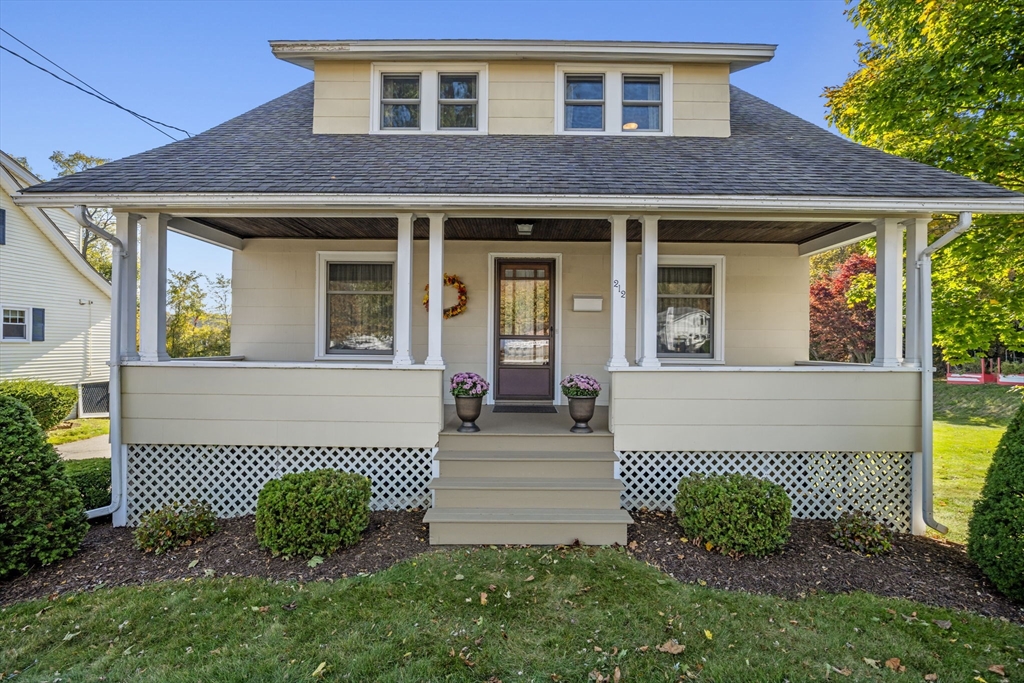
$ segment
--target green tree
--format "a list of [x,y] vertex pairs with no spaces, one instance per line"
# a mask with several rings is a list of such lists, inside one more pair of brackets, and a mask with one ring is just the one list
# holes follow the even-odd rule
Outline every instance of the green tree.
[[[167,320],[166,324],[167,352],[172,357],[179,358],[230,355],[230,278],[218,274],[212,281],[196,271],[182,272],[170,270],[168,278],[167,293]],[[213,311],[207,309],[207,298],[213,302]],[[211,283],[208,291],[203,285],[204,280]]]
[[[1016,191],[1024,190],[1024,9],[1019,2],[1000,0],[961,0],[957,2],[906,0],[861,0],[846,12],[851,22],[867,30],[868,40],[858,44],[860,69],[839,86],[826,89],[827,120],[842,133],[863,144]],[[1024,248],[1024,215],[976,216],[975,228],[935,256],[933,274],[935,340],[949,361],[962,362],[969,352],[998,344],[1013,350],[1024,350],[1024,276]],[[936,216],[929,229],[935,236],[948,229],[955,217]]]
[[[112,270],[110,245],[90,231],[81,229],[80,250],[87,260],[105,279],[110,280]],[[68,154],[59,150],[53,152],[49,159],[58,172],[58,177],[65,177],[105,163],[110,159],[91,156],[79,151]],[[109,232],[113,232],[115,228],[113,212],[108,208],[91,208],[88,213],[93,223]]]
[[27,158],[28,157],[22,156],[12,156],[13,160],[30,172],[32,172],[32,170]]

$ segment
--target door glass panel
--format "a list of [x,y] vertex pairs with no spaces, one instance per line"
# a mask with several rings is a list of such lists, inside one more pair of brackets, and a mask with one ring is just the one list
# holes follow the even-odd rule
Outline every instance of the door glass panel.
[[550,332],[550,288],[547,280],[501,280],[499,295],[499,335],[508,336],[547,336]]
[[510,365],[544,365],[548,363],[549,357],[549,339],[501,339],[499,346],[499,363]]

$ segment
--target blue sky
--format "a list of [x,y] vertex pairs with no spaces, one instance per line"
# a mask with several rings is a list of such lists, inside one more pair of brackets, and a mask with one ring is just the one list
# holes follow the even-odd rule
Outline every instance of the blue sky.
[[[464,2],[303,2],[207,0],[92,2],[85,0],[1,0],[0,26],[127,108],[196,134],[311,80],[311,72],[273,58],[266,41],[273,39],[435,38],[502,38],[754,42],[779,44],[774,61],[733,75],[735,85],[824,127],[823,87],[841,83],[856,67],[856,41],[864,35],[845,20],[843,0],[732,0],[664,2],[616,1]],[[26,156],[35,172],[46,178],[56,174],[47,158],[55,150],[76,151],[115,159],[166,144],[170,140],[127,114],[65,85],[7,53],[0,53],[0,148],[16,156]],[[170,236],[168,268],[230,274],[230,253],[181,236]],[[0,44],[43,62],[4,34]]]

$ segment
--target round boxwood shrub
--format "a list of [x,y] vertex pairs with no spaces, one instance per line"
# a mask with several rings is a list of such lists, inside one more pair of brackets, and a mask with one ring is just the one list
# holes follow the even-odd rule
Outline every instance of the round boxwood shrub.
[[44,432],[53,428],[68,416],[77,403],[78,393],[74,387],[64,386],[38,380],[10,380],[0,382],[0,395],[10,396],[21,401],[29,408]]
[[685,536],[709,544],[723,554],[762,556],[774,553],[788,541],[791,518],[791,502],[785,490],[779,485],[744,474],[705,475],[697,473],[680,479],[675,504],[676,517]]
[[89,459],[66,461],[65,468],[68,478],[80,492],[87,510],[108,506],[111,501],[111,462],[109,458],[91,458]]
[[209,503],[193,501],[184,506],[174,503],[170,503],[143,515],[133,534],[137,548],[146,552],[152,552],[158,555],[182,546],[188,546],[212,534],[216,528],[216,516]]
[[308,472],[287,474],[280,479],[268,481],[259,493],[256,514],[256,533],[259,543],[275,555],[294,556],[325,556],[339,549],[356,543],[369,522],[370,480],[361,475],[329,469],[322,469]]
[[876,555],[888,552],[892,547],[892,532],[888,527],[866,512],[859,510],[844,512],[834,521],[832,531],[830,535],[832,539],[839,547],[866,555]]
[[0,578],[26,572],[34,565],[45,565],[69,556],[78,548],[88,529],[82,497],[72,483],[67,479],[63,463],[51,445],[46,442],[43,432],[27,405],[12,397],[0,394]]
[[969,555],[1002,593],[1016,601],[1024,601],[1024,404],[1018,410],[996,448],[979,499],[975,502],[969,526],[967,550]]

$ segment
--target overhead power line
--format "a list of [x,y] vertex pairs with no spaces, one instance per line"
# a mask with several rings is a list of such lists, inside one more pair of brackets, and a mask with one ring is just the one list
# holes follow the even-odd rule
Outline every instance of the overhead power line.
[[9,53],[58,80],[75,88],[82,92],[128,113],[172,140],[179,140],[157,126],[160,126],[181,132],[191,138],[191,134],[187,130],[161,122],[141,114],[121,105],[95,88],[51,60],[41,53],[22,41],[5,29],[0,27],[0,31],[27,48],[50,64],[85,86],[83,87],[62,77],[9,48],[0,45],[0,49]]

